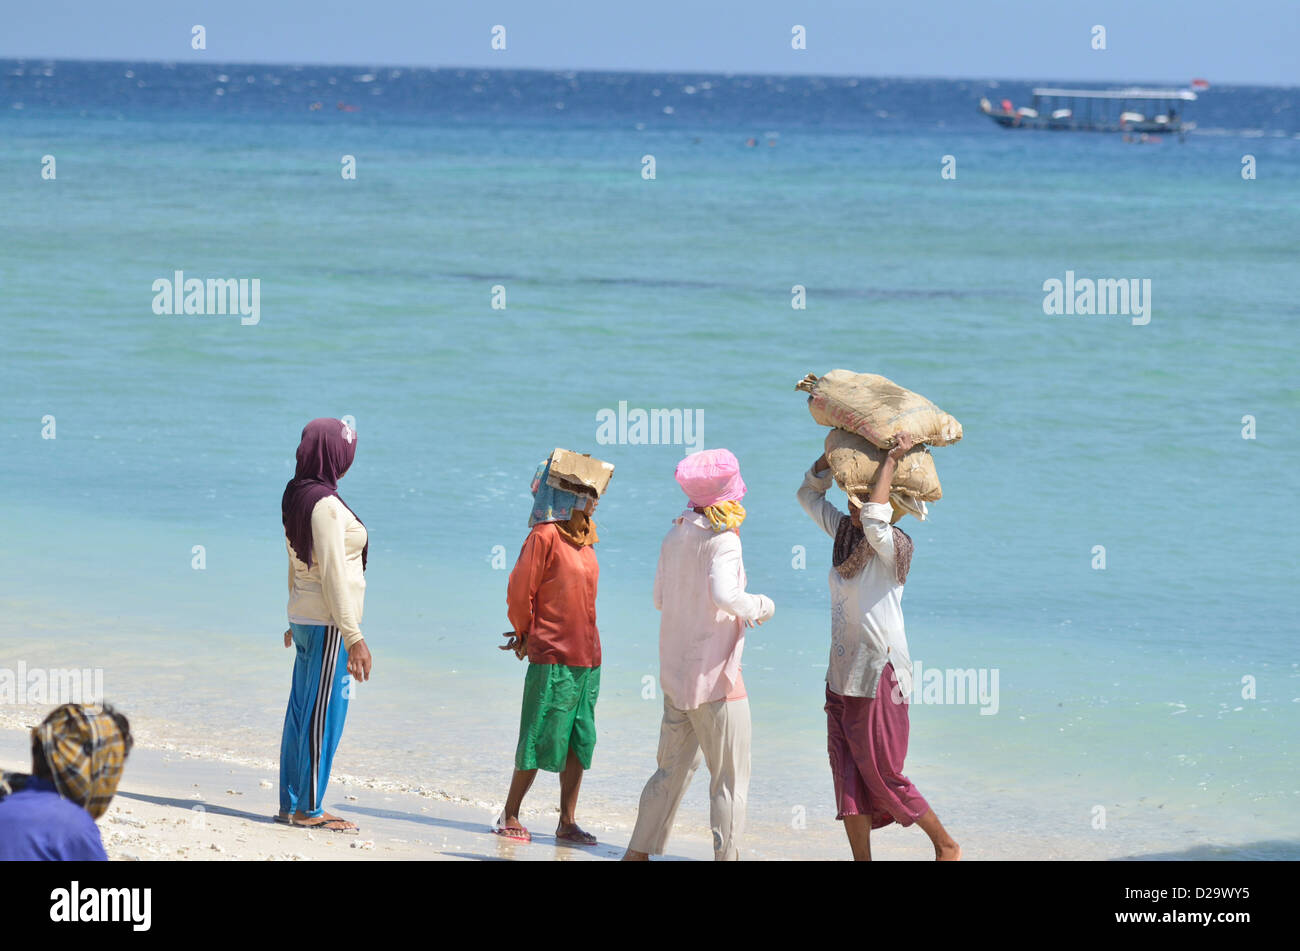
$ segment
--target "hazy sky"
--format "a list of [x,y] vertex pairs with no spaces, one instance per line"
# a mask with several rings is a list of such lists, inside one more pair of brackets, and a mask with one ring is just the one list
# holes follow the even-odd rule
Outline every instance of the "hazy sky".
[[[817,0],[551,0],[209,0],[126,0],[125,4],[98,0],[4,0],[0,23],[0,56],[171,61],[251,62],[786,73],[1184,82],[1196,76],[1223,83],[1300,84],[1300,0],[897,0],[893,2]],[[207,51],[191,50],[191,27],[199,23],[207,29]],[[506,50],[491,50],[491,28],[498,23],[506,28]],[[791,27],[807,27],[807,50],[791,49]],[[1105,26],[1107,50],[1092,50],[1093,25]]]

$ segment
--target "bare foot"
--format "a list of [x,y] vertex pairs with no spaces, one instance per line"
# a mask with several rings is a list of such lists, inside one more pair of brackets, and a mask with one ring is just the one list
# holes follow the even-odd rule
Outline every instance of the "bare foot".
[[625,853],[621,860],[622,861],[649,861],[649,855],[646,853],[633,850],[629,848]]
[[959,844],[952,840],[948,845],[936,849],[936,861],[957,861],[961,859],[962,855],[962,851]]

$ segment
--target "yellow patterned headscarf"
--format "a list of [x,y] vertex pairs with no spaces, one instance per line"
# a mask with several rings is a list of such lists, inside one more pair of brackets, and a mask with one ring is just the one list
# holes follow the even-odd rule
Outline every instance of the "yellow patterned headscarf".
[[729,530],[737,530],[746,517],[746,511],[739,501],[725,501],[704,508],[703,513],[710,521],[713,531],[719,533]]
[[39,725],[33,729],[33,737],[40,745],[53,781],[60,795],[82,806],[96,820],[106,811],[117,788],[129,749],[116,720],[107,713],[91,711],[77,704],[66,704],[57,708]]

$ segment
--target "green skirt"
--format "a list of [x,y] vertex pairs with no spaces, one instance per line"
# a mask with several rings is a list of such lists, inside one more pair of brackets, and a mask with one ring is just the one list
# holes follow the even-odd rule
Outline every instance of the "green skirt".
[[590,769],[596,738],[594,711],[599,692],[600,668],[575,667],[557,664],[530,664],[526,674],[515,766],[520,770],[540,769],[560,773],[564,768],[571,750],[585,769]]

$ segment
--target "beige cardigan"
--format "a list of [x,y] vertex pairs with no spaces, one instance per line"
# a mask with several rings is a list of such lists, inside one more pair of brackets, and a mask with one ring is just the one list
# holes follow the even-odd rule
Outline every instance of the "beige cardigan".
[[286,548],[289,560],[288,581],[289,590],[288,617],[291,623],[338,627],[346,648],[351,648],[363,639],[361,628],[366,583],[363,571],[362,554],[368,536],[363,525],[336,496],[325,496],[314,505],[311,518],[313,543],[311,568],[298,559],[286,537]]

